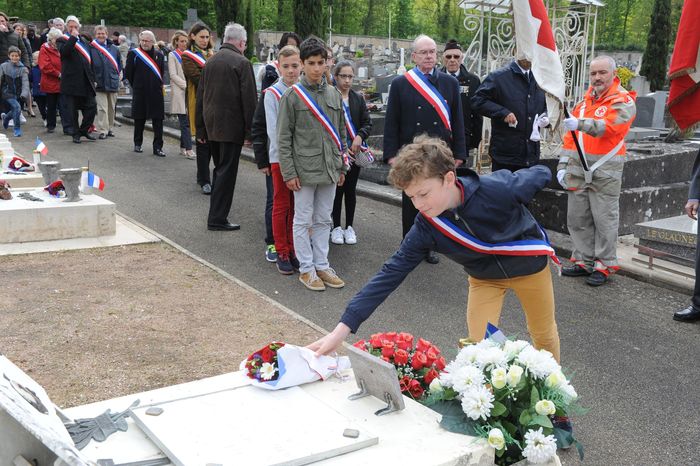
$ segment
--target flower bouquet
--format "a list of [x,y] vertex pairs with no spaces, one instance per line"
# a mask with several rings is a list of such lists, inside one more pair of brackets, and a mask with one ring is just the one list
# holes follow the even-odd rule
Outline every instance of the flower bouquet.
[[291,345],[280,342],[272,342],[247,357],[240,365],[240,370],[245,370],[246,375],[252,379],[251,385],[270,390],[277,390],[320,380],[325,380],[338,372],[350,367],[349,359],[345,357],[315,356],[314,352],[308,348]]
[[445,358],[441,356],[440,350],[429,341],[419,338],[414,349],[414,336],[408,333],[387,332],[372,335],[369,340],[360,340],[352,346],[368,352],[394,365],[397,370],[401,392],[416,400],[420,401],[428,396],[431,385],[438,377],[441,370],[445,369]]
[[544,463],[553,458],[558,447],[567,448],[573,445],[577,447],[580,457],[583,458],[583,448],[573,437],[567,416],[582,409],[576,405],[577,393],[563,374],[560,366],[548,351],[535,349],[530,343],[520,340],[515,341],[507,340],[499,330],[501,341],[488,338],[479,343],[462,348],[455,360],[448,363],[438,380],[442,388],[435,387],[426,403],[433,409],[442,414],[441,426],[449,431],[486,438],[488,442],[496,451],[496,465],[510,465],[525,458],[531,463]]

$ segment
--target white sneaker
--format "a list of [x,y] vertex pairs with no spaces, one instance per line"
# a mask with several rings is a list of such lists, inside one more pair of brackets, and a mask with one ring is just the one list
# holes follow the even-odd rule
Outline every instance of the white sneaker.
[[23,124],[27,122],[27,121],[23,114],[21,112],[20,115],[20,122]]
[[344,244],[344,233],[342,227],[338,227],[334,228],[331,232],[331,242],[334,244]]
[[344,232],[344,238],[345,244],[352,245],[356,244],[357,242],[357,238],[356,234],[354,230],[350,225]]

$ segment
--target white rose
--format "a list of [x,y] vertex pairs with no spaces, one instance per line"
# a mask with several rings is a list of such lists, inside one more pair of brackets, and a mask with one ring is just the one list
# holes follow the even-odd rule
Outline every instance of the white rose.
[[496,389],[500,389],[504,387],[507,383],[506,376],[507,378],[507,373],[505,369],[501,367],[498,367],[491,372],[491,385]]
[[441,382],[439,378],[434,378],[429,385],[429,391],[432,393],[439,393],[443,391],[443,387]]
[[507,376],[507,384],[511,387],[515,387],[520,381],[524,370],[521,366],[515,365],[512,365],[508,371]]
[[505,441],[504,436],[501,430],[497,428],[493,428],[489,433],[488,438],[488,444],[492,447],[497,450],[502,450],[505,446]]
[[566,378],[561,371],[555,371],[546,377],[545,381],[545,385],[550,388],[555,388],[559,387],[562,383],[566,382]]
[[558,387],[560,392],[564,394],[564,395],[567,399],[568,402],[572,402],[578,398],[578,396],[574,388],[567,382],[565,382]]
[[536,403],[535,407],[535,411],[540,415],[547,415],[545,416],[553,415],[556,411],[556,407],[552,401],[548,400],[541,400]]

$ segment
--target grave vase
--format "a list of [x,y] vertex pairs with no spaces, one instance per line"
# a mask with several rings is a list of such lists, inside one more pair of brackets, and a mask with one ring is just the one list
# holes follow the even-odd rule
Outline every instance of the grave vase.
[[56,161],[44,161],[39,163],[40,170],[43,178],[44,185],[47,186],[55,181],[59,179],[59,171],[61,166],[60,162]]
[[82,169],[78,168],[60,169],[60,177],[64,186],[66,194],[66,198],[63,202],[76,202],[81,199],[79,195],[80,191],[80,182],[82,173]]

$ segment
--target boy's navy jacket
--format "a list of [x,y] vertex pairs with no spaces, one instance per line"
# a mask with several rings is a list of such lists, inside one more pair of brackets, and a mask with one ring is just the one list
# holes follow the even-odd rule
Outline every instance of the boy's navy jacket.
[[[441,253],[463,266],[470,276],[480,279],[501,279],[525,276],[541,271],[547,266],[548,256],[511,256],[483,254],[464,247],[441,233],[420,214],[395,254],[386,261],[380,270],[349,303],[341,319],[354,333],[372,313],[402,282],[409,273],[423,261],[429,250]],[[469,169],[468,176],[457,178],[463,189],[463,203],[457,208],[441,214],[466,231],[461,219],[465,220],[475,237],[485,243],[498,243],[530,239],[543,239],[540,227],[525,206],[551,179],[551,171],[545,166],[539,165],[512,173],[507,170],[499,170],[491,175],[481,176]]]

